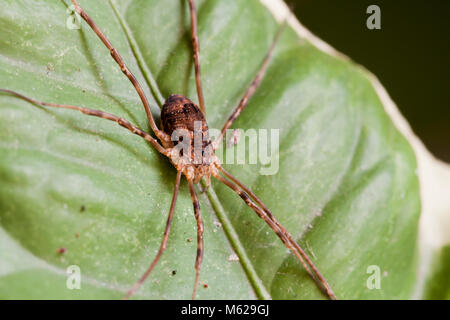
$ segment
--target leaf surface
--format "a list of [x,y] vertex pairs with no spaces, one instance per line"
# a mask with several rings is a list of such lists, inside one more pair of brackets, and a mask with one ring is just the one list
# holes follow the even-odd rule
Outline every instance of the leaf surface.
[[[415,283],[417,231],[420,202],[415,156],[409,144],[393,125],[364,70],[347,60],[326,55],[287,26],[277,46],[265,78],[247,107],[232,127],[244,130],[239,144],[227,151],[245,150],[246,164],[228,163],[225,153],[220,155],[227,169],[252,189],[307,251],[340,298],[402,299],[410,297]],[[67,110],[52,110],[35,106],[11,96],[0,94],[0,298],[120,298],[147,268],[159,247],[175,181],[175,170],[166,159],[137,137],[113,123]],[[145,113],[132,86],[120,71],[92,30],[83,21],[80,29],[68,29],[68,5],[61,1],[3,1],[0,24],[3,35],[0,39],[0,87],[14,90],[43,101],[72,104],[103,110],[126,118],[143,129],[148,130]],[[209,192],[200,195],[205,227],[205,252],[201,280],[198,297],[206,299],[306,299],[325,298],[273,232],[230,190],[215,181]],[[176,92],[197,101],[190,45],[188,5],[183,1],[162,0],[130,1],[79,1],[109,38],[143,86],[158,119],[160,99]],[[253,79],[279,27],[271,12],[257,0],[222,1],[197,1],[203,82],[209,127],[220,129]],[[185,299],[190,297],[194,279],[196,226],[187,185],[183,181],[167,251],[149,279],[139,291],[135,298]],[[260,169],[270,167],[246,136],[253,130],[279,130],[279,152],[272,150],[273,175],[262,175]],[[66,270],[70,265],[80,266],[82,276],[82,290],[68,290]],[[370,265],[380,269],[381,289],[370,289]],[[58,254],[58,248],[67,248],[66,254]],[[153,80],[158,88],[147,89]],[[247,163],[253,158],[258,160],[256,164]]]

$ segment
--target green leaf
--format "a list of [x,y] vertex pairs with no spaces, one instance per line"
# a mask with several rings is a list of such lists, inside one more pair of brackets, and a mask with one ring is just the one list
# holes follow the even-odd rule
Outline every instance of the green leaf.
[[450,267],[450,246],[447,245],[437,252],[435,252],[432,264],[432,270],[425,289],[425,293],[424,297],[427,299],[431,299],[450,300],[450,275],[448,271]]
[[[387,299],[410,298],[416,284],[418,223],[421,207],[415,152],[388,115],[368,73],[347,59],[323,52],[308,39],[301,37],[293,22],[283,32],[263,82],[233,128],[252,129],[279,129],[279,155],[271,159],[280,166],[274,175],[261,175],[262,164],[225,164],[226,168],[252,189],[307,251],[340,298]],[[139,138],[113,123],[71,111],[37,107],[9,95],[0,94],[0,298],[120,298],[143,273],[155,255],[161,240],[175,180],[175,170],[167,160]],[[69,1],[3,1],[0,16],[0,87],[15,90],[42,101],[79,105],[103,110],[123,117],[147,131],[145,113],[133,88],[110,57],[108,51],[84,21],[79,30],[67,28]],[[201,276],[198,297],[205,299],[243,299],[266,298],[283,299],[324,298],[302,267],[266,225],[230,190],[215,181],[209,191],[200,195],[205,227],[205,255]],[[188,6],[185,1],[172,0],[130,1],[79,1],[109,38],[144,87],[156,116],[162,98],[176,92],[197,101],[190,43]],[[257,0],[197,1],[203,82],[209,127],[220,129],[253,79],[279,27],[272,11]],[[187,185],[182,182],[168,247],[159,264],[135,298],[189,299],[193,287],[196,244],[196,226]],[[72,265],[81,267],[81,290],[68,290],[66,269]],[[369,289],[370,265],[380,269],[381,289]],[[256,155],[256,150],[244,145],[248,158]],[[65,248],[67,253],[59,254],[58,248]],[[236,148],[240,148],[246,139],[242,138]],[[240,260],[231,259],[236,252]]]

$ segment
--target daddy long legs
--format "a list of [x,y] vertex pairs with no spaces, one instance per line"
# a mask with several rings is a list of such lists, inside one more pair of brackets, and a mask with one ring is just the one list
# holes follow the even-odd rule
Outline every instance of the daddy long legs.
[[[107,48],[122,72],[133,85],[144,107],[149,125],[156,138],[150,134],[135,126],[125,119],[103,111],[72,105],[43,102],[8,89],[0,89],[2,93],[10,94],[34,104],[46,107],[70,109],[78,111],[84,114],[112,121],[144,139],[154,147],[159,153],[168,158],[177,171],[174,189],[163,238],[156,256],[140,279],[133,285],[124,298],[128,299],[135,293],[149,276],[166,249],[169,237],[182,175],[186,178],[194,209],[194,214],[197,224],[197,253],[195,261],[195,278],[193,288],[192,299],[196,297],[204,251],[204,241],[203,237],[204,227],[200,206],[195,185],[204,179],[209,186],[211,177],[216,179],[238,195],[248,207],[272,229],[283,243],[296,257],[321,290],[331,299],[337,299],[329,284],[312,261],[287,230],[278,221],[274,215],[260,199],[247,187],[222,167],[220,162],[214,153],[225,136],[225,132],[229,129],[245,108],[260,84],[270,63],[274,49],[284,28],[280,27],[258,71],[241,100],[239,104],[226,121],[218,138],[213,141],[209,138],[209,129],[206,119],[206,108],[202,89],[200,55],[200,45],[197,33],[197,16],[194,0],[188,0],[191,28],[190,32],[192,43],[196,87],[199,106],[184,96],[175,94],[169,96],[164,103],[161,113],[161,125],[158,127],[150,110],[150,106],[143,89],[138,81],[107,37],[83,8],[78,4],[77,0],[72,0],[75,10],[89,26]],[[199,131],[202,137],[200,145],[196,144],[196,135]]]

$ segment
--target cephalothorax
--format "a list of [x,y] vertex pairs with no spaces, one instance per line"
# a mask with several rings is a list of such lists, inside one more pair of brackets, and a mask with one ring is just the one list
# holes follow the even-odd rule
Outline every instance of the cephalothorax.
[[203,236],[204,227],[197,195],[194,185],[204,177],[208,186],[211,176],[223,183],[241,197],[245,202],[260,218],[264,220],[286,246],[295,255],[318,286],[330,299],[336,299],[335,295],[327,282],[314,264],[285,228],[279,223],[272,213],[256,195],[247,187],[223,168],[214,153],[220,143],[223,139],[226,131],[243,110],[258,87],[265,73],[275,46],[284,27],[280,28],[258,72],[234,112],[230,115],[217,139],[211,141],[205,116],[205,104],[202,91],[199,55],[199,43],[197,35],[197,20],[194,0],[188,0],[191,19],[191,33],[193,52],[195,76],[199,107],[186,97],[179,95],[172,95],[168,97],[163,106],[161,113],[161,129],[155,124],[147,99],[141,86],[124,62],[120,55],[97,25],[81,7],[76,0],[72,0],[76,11],[89,25],[108,49],[112,57],[135,88],[145,109],[150,127],[155,134],[156,138],[122,118],[99,110],[70,105],[41,102],[11,90],[0,88],[0,92],[12,94],[31,103],[44,106],[77,110],[85,114],[113,121],[149,142],[157,151],[168,158],[177,170],[176,182],[163,238],[158,253],[147,270],[143,275],[126,294],[125,298],[131,297],[147,278],[159,260],[166,247],[169,235],[181,178],[183,174],[187,180],[194,207],[194,212],[197,223],[197,254],[195,262],[196,273],[192,298],[196,295],[204,249]]

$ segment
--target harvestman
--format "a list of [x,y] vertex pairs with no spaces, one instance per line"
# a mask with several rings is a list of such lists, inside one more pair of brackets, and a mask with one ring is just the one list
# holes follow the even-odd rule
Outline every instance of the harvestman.
[[[186,177],[193,204],[195,217],[197,224],[197,252],[195,264],[196,273],[192,298],[196,296],[204,250],[203,235],[204,228],[198,199],[194,186],[204,177],[208,186],[211,175],[237,193],[254,212],[267,223],[285,245],[295,255],[318,286],[331,299],[337,299],[331,288],[316,266],[283,226],[279,223],[271,212],[257,196],[247,187],[223,168],[214,153],[228,129],[243,110],[261,82],[269,63],[275,46],[283,28],[280,28],[257,74],[236,108],[226,122],[218,138],[212,143],[208,136],[208,127],[205,117],[205,104],[202,91],[199,54],[200,50],[197,32],[197,18],[194,0],[188,0],[189,4],[194,65],[197,93],[200,108],[190,100],[180,95],[171,95],[164,103],[161,113],[161,129],[158,128],[151,113],[148,101],[140,84],[128,68],[118,52],[112,45],[101,30],[76,1],[72,0],[75,9],[96,34],[109,50],[112,57],[116,62],[135,88],[144,106],[150,127],[156,136],[158,141],[148,133],[136,127],[126,120],[106,112],[77,106],[41,102],[7,89],[0,89],[1,92],[12,94],[33,104],[44,106],[77,110],[87,115],[94,116],[113,121],[149,142],[156,150],[168,158],[177,170],[175,186],[162,242],[156,256],[149,267],[143,275],[126,294],[125,299],[130,298],[148,277],[159,260],[167,245],[181,178],[182,174]],[[183,130],[187,133],[188,143],[184,138],[184,144],[188,144],[190,148],[188,154],[180,157],[179,143],[182,139],[173,140],[172,136],[175,130]],[[195,135],[194,128],[197,122],[201,124],[200,128],[203,138],[200,146],[201,150],[200,162],[194,153],[196,148],[194,139],[188,140]]]

